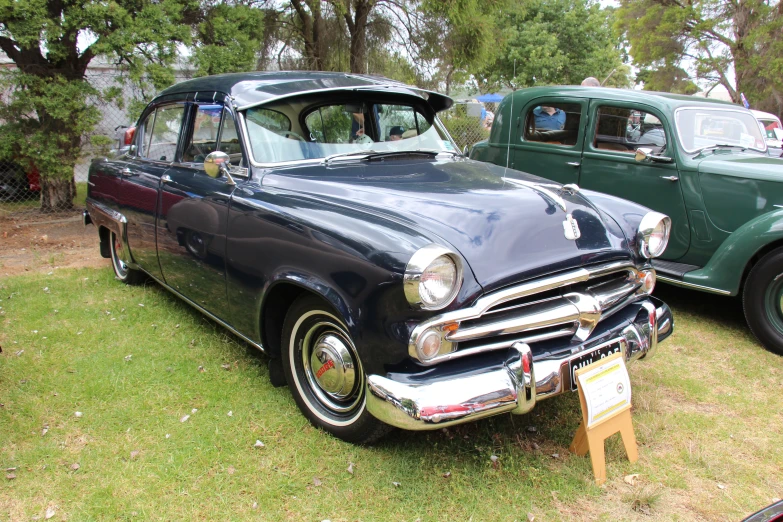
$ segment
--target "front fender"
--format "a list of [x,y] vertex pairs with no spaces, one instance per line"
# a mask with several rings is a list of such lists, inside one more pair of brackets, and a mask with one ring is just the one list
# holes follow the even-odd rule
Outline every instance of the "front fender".
[[767,245],[783,239],[783,209],[779,209],[760,216],[746,223],[732,233],[721,245],[711,258],[707,265],[701,269],[687,273],[683,278],[683,282],[704,287],[705,290],[713,290],[724,294],[737,295],[741,287],[743,276],[749,263],[754,256]]

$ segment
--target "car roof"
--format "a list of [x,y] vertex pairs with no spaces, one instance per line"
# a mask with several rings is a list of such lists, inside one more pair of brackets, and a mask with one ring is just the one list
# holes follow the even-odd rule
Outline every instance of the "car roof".
[[197,93],[222,93],[231,96],[237,108],[243,109],[286,97],[316,92],[343,90],[367,90],[393,92],[415,96],[425,99],[437,112],[453,105],[453,100],[447,96],[415,87],[383,77],[337,72],[291,71],[277,71],[275,72],[257,72],[233,73],[201,77],[181,82],[166,89],[159,94],[158,98],[168,98],[174,95]]
[[780,122],[780,119],[774,114],[762,111],[751,109],[751,111],[757,119],[761,118],[775,120],[779,122]]
[[742,106],[730,102],[687,95],[660,92],[600,87],[568,86],[545,86],[528,88],[517,91],[517,96],[522,96],[530,99],[541,96],[576,96],[586,98],[598,98],[610,100],[636,102],[645,102],[668,106],[674,108],[684,106],[718,106],[738,108],[742,108]]

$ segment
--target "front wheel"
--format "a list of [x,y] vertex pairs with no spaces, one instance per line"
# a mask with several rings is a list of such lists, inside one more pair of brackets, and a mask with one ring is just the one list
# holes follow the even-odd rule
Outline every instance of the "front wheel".
[[387,433],[391,427],[374,418],[366,409],[365,375],[358,354],[346,327],[333,310],[320,299],[314,296],[303,296],[295,301],[287,313],[283,326],[282,341],[282,362],[287,383],[299,408],[312,424],[347,442],[363,444],[373,442]]
[[142,284],[145,280],[145,276],[141,271],[130,268],[120,257],[118,253],[122,251],[122,244],[118,236],[114,232],[110,232],[110,250],[112,265],[116,278],[125,283],[131,285]]
[[747,322],[752,332],[766,349],[783,356],[783,248],[778,248],[764,256],[752,269],[748,276],[743,293],[743,305]]

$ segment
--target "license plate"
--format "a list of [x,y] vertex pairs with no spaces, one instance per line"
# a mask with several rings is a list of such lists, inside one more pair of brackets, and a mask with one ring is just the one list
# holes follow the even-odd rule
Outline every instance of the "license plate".
[[619,340],[614,340],[598,347],[587,353],[582,354],[570,361],[571,385],[571,390],[575,391],[577,388],[575,373],[576,370],[585,367],[610,355],[622,351],[621,345]]

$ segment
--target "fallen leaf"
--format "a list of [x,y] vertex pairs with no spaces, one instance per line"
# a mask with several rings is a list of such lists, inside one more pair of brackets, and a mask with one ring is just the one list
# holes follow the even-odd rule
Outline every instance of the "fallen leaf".
[[175,327],[175,328],[179,328],[180,326],[180,324],[176,324]]
[[555,453],[551,455],[552,458],[559,459],[560,457],[559,453]]
[[17,470],[17,468],[15,467],[10,467],[5,469],[6,472],[13,472]]
[[167,439],[168,439],[172,436],[170,434],[166,434],[165,437]]
[[261,448],[265,447],[264,443],[257,439],[254,445],[255,448]]
[[197,413],[198,409],[194,408],[193,408],[191,412],[193,414]]
[[180,420],[181,423],[187,422],[190,417],[190,415],[184,415]]
[[258,508],[258,504],[257,502],[253,502],[252,509],[256,509]]
[[529,513],[528,512],[527,517],[528,522],[533,522],[535,520],[535,516],[533,514]]
[[15,353],[15,354],[17,357],[21,356],[24,352],[24,350],[20,350]]
[[230,475],[233,475],[235,472],[236,471],[234,467],[233,466],[229,466],[227,469],[227,473]]
[[142,303],[139,303],[140,308],[141,307],[142,307],[146,306]]
[[491,454],[490,459],[493,463],[498,461],[498,456],[494,455],[492,455]]
[[42,437],[46,435],[46,434],[49,430],[49,426],[47,425],[42,428],[41,435]]
[[721,484],[718,484],[717,487],[722,490],[725,489],[725,486]]
[[229,411],[227,414],[228,417],[232,417],[233,415],[233,411]]
[[222,364],[221,367],[222,368],[227,371],[230,371],[231,367],[231,365],[229,364]]
[[392,482],[393,486],[396,487],[400,487],[401,484],[398,482]]
[[625,482],[630,485],[633,486],[636,484],[636,480],[639,476],[639,474],[631,474],[624,476],[624,482]]
[[205,370],[203,366],[199,366],[198,368],[198,372],[203,372],[201,373],[205,372]]
[[124,360],[127,362],[131,360],[132,358],[132,354],[130,354],[126,356],[125,355]]
[[83,417],[83,413],[78,411],[74,413],[75,417],[79,418]]
[[134,450],[130,452],[130,457],[132,460],[137,458],[139,456],[140,452],[138,450]]
[[8,473],[6,476],[7,479],[10,480],[14,480],[16,477],[17,476],[13,473]]
[[71,471],[72,470],[75,471],[79,469],[80,469],[80,465],[77,463],[75,463],[70,466]]
[[349,462],[349,465],[346,471],[351,474],[355,473],[354,472],[353,467],[353,463],[351,462]]
[[527,431],[533,433],[537,432],[537,427],[533,426],[528,426],[527,429]]
[[540,448],[538,444],[534,442],[533,442],[531,446],[533,450],[539,450]]
[[55,515],[56,511],[54,507],[48,507],[45,514],[45,519],[50,519]]
[[442,475],[443,478],[447,478],[447,479],[451,477],[451,472],[449,471],[443,474]]
[[313,478],[313,483],[315,487],[319,487],[322,485],[322,481],[316,477]]

